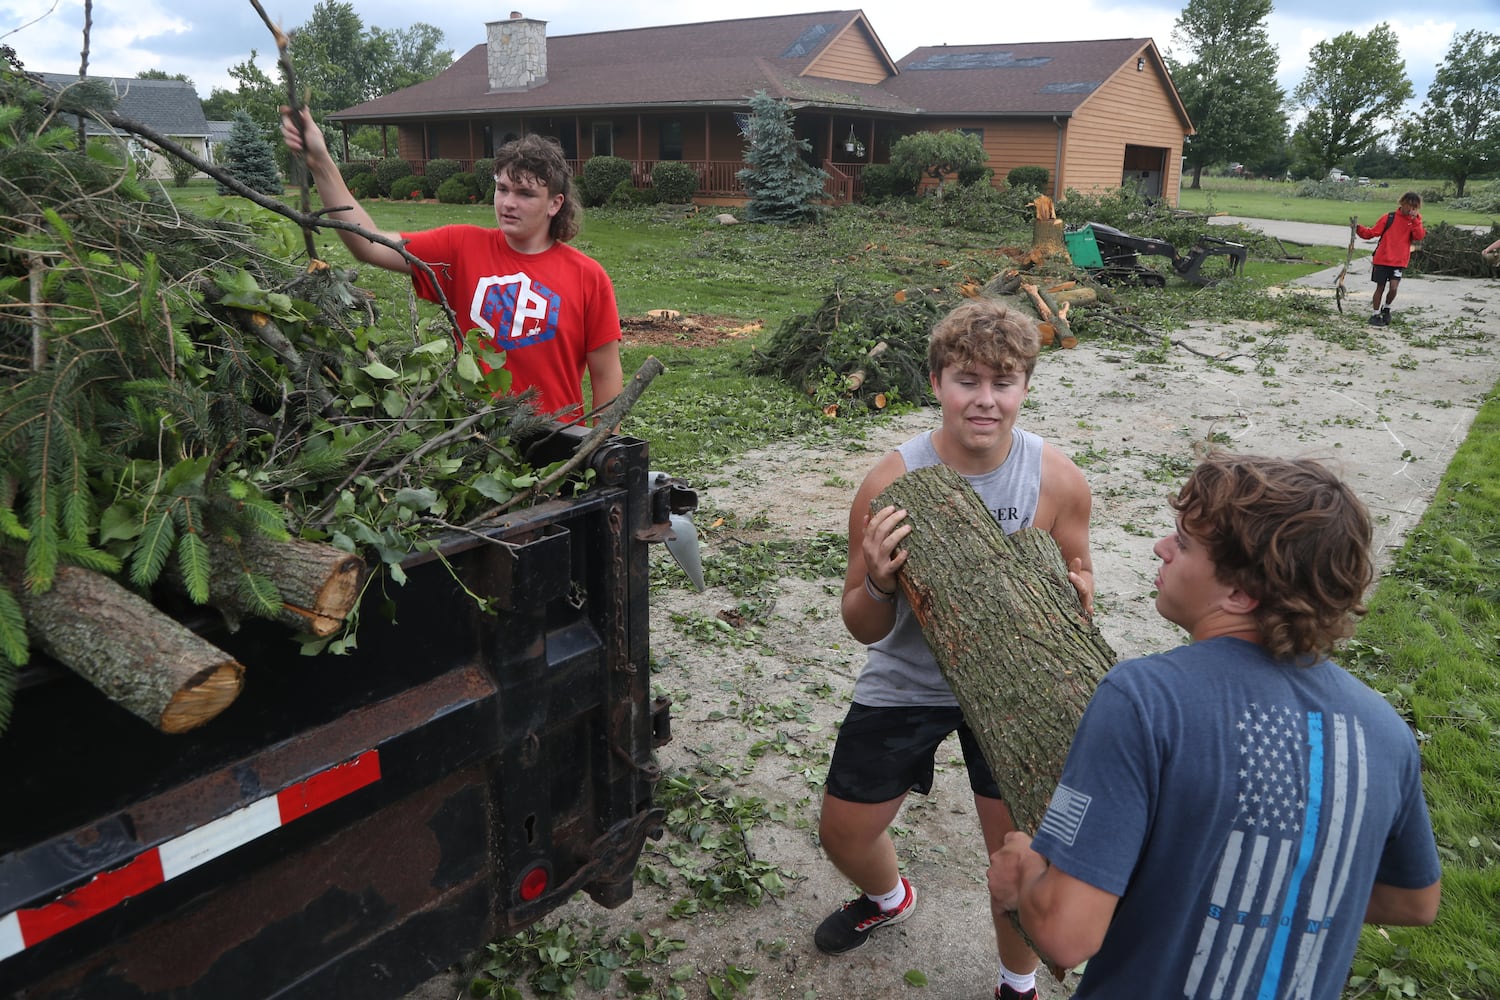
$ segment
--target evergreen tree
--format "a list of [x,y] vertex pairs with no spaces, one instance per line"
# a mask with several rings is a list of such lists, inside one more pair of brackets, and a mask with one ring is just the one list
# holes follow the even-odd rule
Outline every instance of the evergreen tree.
[[1272,0],[1190,0],[1174,25],[1173,42],[1184,47],[1190,59],[1179,63],[1169,53],[1165,62],[1197,132],[1184,142],[1184,157],[1193,174],[1190,187],[1199,188],[1202,168],[1219,163],[1248,160],[1283,141],[1286,130],[1286,115],[1281,106],[1285,95],[1275,80],[1279,56],[1267,33],[1266,23],[1272,8]]
[[827,173],[806,163],[802,155],[812,150],[809,142],[796,138],[791,110],[788,104],[758,90],[751,98],[751,114],[745,133],[748,145],[744,161],[749,165],[736,174],[750,198],[745,215],[750,222],[793,223],[816,217]]
[[1293,98],[1307,111],[1294,136],[1294,146],[1301,159],[1315,166],[1321,175],[1347,157],[1371,149],[1414,92],[1398,49],[1398,38],[1389,26],[1382,22],[1363,38],[1351,30],[1311,47],[1308,69]]
[[1470,29],[1455,37],[1428,90],[1427,96],[1416,119],[1406,122],[1401,131],[1403,149],[1425,168],[1455,181],[1456,196],[1463,197],[1468,178],[1500,168],[1500,35]]
[[[282,193],[283,189],[272,146],[262,135],[259,128],[245,111],[234,111],[232,130],[222,149],[223,165],[226,172],[250,188],[264,194],[277,195]],[[217,186],[219,194],[228,193],[228,189],[221,184]]]

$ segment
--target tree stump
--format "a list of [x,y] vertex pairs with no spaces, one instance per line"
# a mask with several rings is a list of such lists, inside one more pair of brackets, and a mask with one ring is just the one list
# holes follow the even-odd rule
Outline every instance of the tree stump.
[[143,599],[102,574],[72,566],[59,567],[51,590],[32,594],[14,574],[12,591],[20,603],[32,641],[53,659],[82,676],[112,700],[165,733],[186,732],[214,718],[236,698],[243,683],[243,667],[231,657]]
[[913,529],[903,544],[909,555],[897,577],[947,682],[952,688],[1020,830],[1035,831],[1059,779],[1074,732],[1093,691],[1117,657],[1082,608],[1055,541],[1044,530],[1029,528],[1007,536],[963,477],[945,465],[916,469],[893,482],[873,503],[875,509],[891,504],[906,510]]

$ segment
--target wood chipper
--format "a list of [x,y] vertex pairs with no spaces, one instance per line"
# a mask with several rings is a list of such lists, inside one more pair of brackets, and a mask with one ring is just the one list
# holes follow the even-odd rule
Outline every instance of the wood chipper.
[[[1183,256],[1173,245],[1162,240],[1134,236],[1107,225],[1090,222],[1064,231],[1064,240],[1073,264],[1088,270],[1102,281],[1162,287],[1166,284],[1166,274],[1140,263],[1141,255],[1161,255],[1171,260],[1172,272],[1190,283],[1202,286],[1241,273],[1247,257],[1247,248],[1242,244],[1206,235],[1200,236],[1191,251]],[[1227,256],[1227,272],[1209,275],[1202,272],[1202,266],[1208,258],[1220,255]]]

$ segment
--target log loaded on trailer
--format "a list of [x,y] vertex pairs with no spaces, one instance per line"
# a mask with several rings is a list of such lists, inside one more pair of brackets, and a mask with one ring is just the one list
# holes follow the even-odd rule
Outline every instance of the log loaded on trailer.
[[[661,828],[652,746],[669,738],[668,706],[649,693],[647,545],[667,540],[697,499],[682,482],[648,471],[646,442],[612,436],[587,459],[596,477],[588,491],[504,516],[403,562],[405,586],[381,580],[364,589],[357,648],[345,655],[299,656],[282,626],[248,619],[233,633],[195,607],[181,611],[186,621],[246,666],[244,690],[222,714],[190,732],[169,736],[127,713],[71,672],[36,659],[24,672],[11,724],[0,747],[0,995],[29,998],[304,998],[397,998],[492,937],[518,931],[582,890],[607,907],[626,901],[643,841]],[[555,434],[554,462],[579,446],[581,429]]]

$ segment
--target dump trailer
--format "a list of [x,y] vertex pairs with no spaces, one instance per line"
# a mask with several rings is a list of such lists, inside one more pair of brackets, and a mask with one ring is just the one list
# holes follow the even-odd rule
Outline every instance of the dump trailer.
[[[1180,254],[1174,245],[1162,240],[1131,235],[1111,226],[1092,222],[1077,228],[1064,231],[1064,240],[1073,264],[1091,271],[1102,281],[1160,287],[1165,285],[1167,275],[1140,262],[1141,256],[1163,256],[1170,261],[1172,273],[1193,284],[1208,285],[1224,277],[1241,274],[1249,252],[1243,244],[1203,234],[1187,254]],[[1226,257],[1225,273],[1214,275],[1204,274],[1202,269],[1206,259],[1221,255]]]
[[[38,659],[27,666],[0,752],[0,994],[15,998],[226,1000],[281,998],[373,1000],[398,997],[495,937],[521,930],[581,890],[606,907],[628,900],[642,843],[660,830],[653,747],[669,737],[668,705],[650,694],[647,545],[669,538],[671,521],[697,505],[684,483],[648,471],[646,442],[616,435],[590,454],[593,483],[585,492],[501,516],[474,534],[456,533],[404,561],[405,585],[377,575],[360,601],[356,649],[344,655],[304,656],[281,626],[247,621],[233,633],[208,615],[187,622],[245,665],[245,690],[223,714],[190,733],[165,736],[112,703],[70,672]],[[573,453],[583,433],[560,428],[532,461],[540,466]]]

